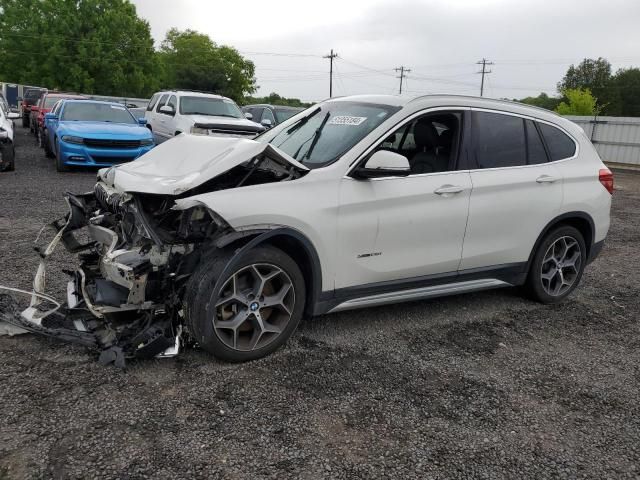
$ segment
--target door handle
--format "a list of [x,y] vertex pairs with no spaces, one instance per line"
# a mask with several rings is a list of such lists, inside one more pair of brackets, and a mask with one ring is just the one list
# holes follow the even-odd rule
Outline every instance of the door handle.
[[460,186],[448,185],[444,185],[434,191],[434,193],[439,195],[452,194],[456,194],[461,192],[465,189],[464,188]]
[[536,180],[537,183],[553,183],[560,179],[559,178],[554,176],[544,175],[540,175]]

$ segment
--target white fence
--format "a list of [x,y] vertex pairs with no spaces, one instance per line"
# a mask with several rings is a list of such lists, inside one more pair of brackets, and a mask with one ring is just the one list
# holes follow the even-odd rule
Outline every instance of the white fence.
[[640,118],[636,117],[578,116],[567,116],[566,118],[581,126],[594,145],[603,161],[633,168],[640,168]]

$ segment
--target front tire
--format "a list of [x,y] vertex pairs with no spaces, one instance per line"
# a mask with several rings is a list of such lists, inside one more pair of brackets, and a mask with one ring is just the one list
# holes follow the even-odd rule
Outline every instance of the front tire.
[[56,147],[55,145],[56,151],[56,170],[59,172],[66,172],[70,171],[68,166],[64,164],[60,150],[60,146],[56,141]]
[[0,145],[0,171],[15,171],[15,148],[13,142],[7,142]]
[[[305,281],[298,265],[284,252],[272,246],[259,246],[243,253],[237,258],[233,258],[234,253],[221,254],[202,265],[193,275],[188,285],[185,301],[187,324],[195,340],[208,352],[220,359],[232,362],[242,362],[261,358],[273,352],[286,342],[295,330],[303,314],[306,295]],[[223,272],[230,261],[232,267],[227,273]]]
[[586,264],[586,246],[583,236],[576,228],[569,226],[561,226],[548,233],[540,244],[533,259],[527,279],[526,288],[529,294],[533,299],[545,304],[557,303],[565,299],[579,284]]
[[49,142],[47,130],[45,128],[41,133],[41,139],[43,150],[44,148],[45,156],[48,158],[52,158],[55,156],[53,151],[52,150]]

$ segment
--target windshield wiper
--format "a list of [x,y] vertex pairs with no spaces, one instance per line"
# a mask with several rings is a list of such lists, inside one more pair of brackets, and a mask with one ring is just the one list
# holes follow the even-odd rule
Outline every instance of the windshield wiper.
[[304,125],[308,120],[314,116],[320,111],[321,111],[321,107],[317,107],[316,109],[300,119],[296,122],[286,131],[287,135],[289,135]]
[[302,158],[301,161],[306,157],[308,159],[310,158],[311,154],[315,147],[321,135],[322,131],[330,116],[330,111],[328,111],[325,116],[320,125],[316,130],[313,137],[313,140],[309,148],[305,154]]

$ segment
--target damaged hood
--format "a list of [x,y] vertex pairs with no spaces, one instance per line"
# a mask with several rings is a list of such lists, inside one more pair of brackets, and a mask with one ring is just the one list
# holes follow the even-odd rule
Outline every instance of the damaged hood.
[[285,166],[293,166],[302,171],[310,170],[280,150],[267,143],[263,143],[248,139],[227,137],[217,137],[182,134],[156,147],[135,161],[99,171],[99,178],[108,185],[119,191],[169,195],[179,195],[263,153],[267,154],[269,158]]

